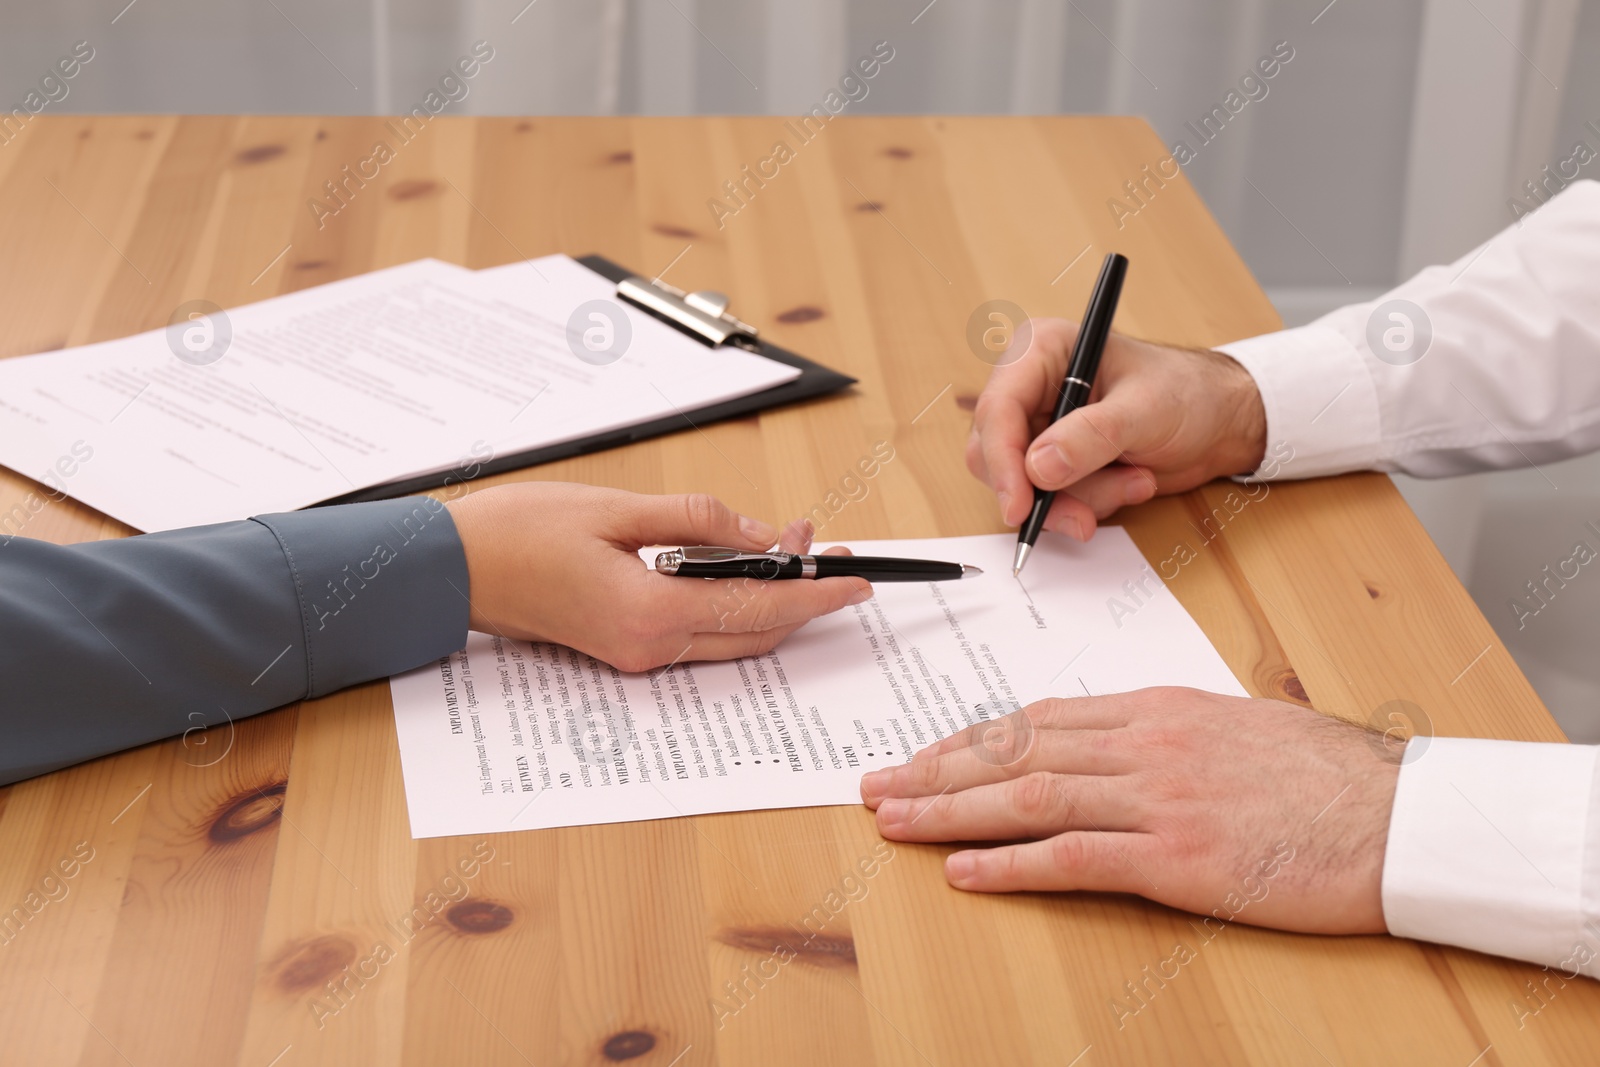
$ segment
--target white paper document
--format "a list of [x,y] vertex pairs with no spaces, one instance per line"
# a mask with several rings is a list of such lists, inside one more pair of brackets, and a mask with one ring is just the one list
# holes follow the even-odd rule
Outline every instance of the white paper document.
[[[770,388],[798,376],[799,370],[734,348],[710,348],[616,299],[613,283],[559,254],[483,273],[428,259],[286,295],[123,339],[0,361],[0,462],[144,531],[165,530],[303,507],[361,489],[606,432]],[[608,343],[581,359],[569,338],[592,335]],[[613,322],[587,315],[597,300]]]
[[1185,685],[1238,696],[1246,693],[1201,630],[1165,587],[1121,527],[1105,527],[1086,545],[1045,534],[1019,582],[1010,575],[1015,535],[851,543],[857,553],[938,559],[980,566],[982,577],[940,583],[876,585],[874,599],[808,624],[770,654],[733,662],[680,664],[652,674],[630,675],[569,649],[473,633],[464,652],[390,680],[413,836],[418,838],[652,819],[715,812],[859,803],[859,777],[868,770],[906,762],[916,750],[972,723],[998,717],[1043,697],[1097,695],[1159,685]]

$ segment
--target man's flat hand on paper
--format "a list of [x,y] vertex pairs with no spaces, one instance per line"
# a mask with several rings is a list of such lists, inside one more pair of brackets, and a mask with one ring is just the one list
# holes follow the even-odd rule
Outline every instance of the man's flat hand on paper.
[[634,673],[678,662],[764,654],[809,620],[870,598],[871,585],[857,578],[763,582],[747,579],[715,580],[676,578],[653,573],[637,555],[638,549],[653,545],[713,544],[761,552],[777,541],[784,552],[809,548],[810,523],[792,523],[781,532],[767,523],[739,515],[709,495],[651,496],[568,483],[524,482],[478,491],[448,504],[465,549],[470,583],[470,628],[514,638],[562,643]]
[[946,878],[957,888],[981,892],[1081,890],[1134,893],[1183,910],[1270,927],[1316,933],[1384,933],[1380,880],[1401,752],[1376,733],[1285,702],[1222,696],[1190,689],[1162,688],[1101,697],[1043,700],[1002,719],[977,724],[921,750],[908,764],[864,775],[861,793],[885,838],[911,842],[1008,842],[954,852],[946,860]]
[[1264,407],[1252,376],[1226,354],[1154,344],[1113,334],[1106,347],[1089,404],[1052,425],[1051,416],[1079,326],[1063,319],[1035,319],[1018,337],[1032,337],[1026,353],[996,366],[976,405],[965,461],[971,472],[997,492],[1004,522],[1015,527],[1028,515],[1034,487],[1058,491],[1045,528],[1087,541],[1098,523],[1122,507],[1147,501],[1154,495],[1181,492],[1220,477],[1252,472],[1260,465],[1266,448]]

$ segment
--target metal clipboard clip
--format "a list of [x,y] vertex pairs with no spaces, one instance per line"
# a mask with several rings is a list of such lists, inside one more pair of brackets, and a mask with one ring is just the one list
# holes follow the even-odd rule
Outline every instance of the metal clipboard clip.
[[712,291],[685,292],[659,280],[651,281],[638,276],[629,276],[618,284],[617,293],[620,298],[714,346],[729,344],[754,352],[760,351],[757,329],[727,313],[729,301],[725,294]]

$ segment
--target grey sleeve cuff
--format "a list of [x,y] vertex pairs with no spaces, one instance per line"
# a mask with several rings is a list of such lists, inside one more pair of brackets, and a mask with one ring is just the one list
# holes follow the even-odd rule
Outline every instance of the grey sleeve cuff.
[[252,520],[272,530],[287,561],[299,608],[304,639],[305,693],[314,698],[362,682],[408,670],[461,647],[466,639],[470,592],[464,551],[447,507],[430,497],[409,498],[261,516]]

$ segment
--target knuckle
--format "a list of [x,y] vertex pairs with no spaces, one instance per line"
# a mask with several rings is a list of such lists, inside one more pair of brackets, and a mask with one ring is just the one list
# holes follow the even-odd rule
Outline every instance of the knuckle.
[[1034,772],[1017,779],[1013,788],[1013,804],[1019,814],[1036,819],[1042,819],[1055,813],[1061,804],[1051,775],[1045,772]]
[[1137,790],[1144,803],[1157,810],[1172,812],[1179,811],[1187,801],[1196,799],[1194,784],[1184,772],[1162,767],[1149,767],[1137,775]]
[[937,783],[942,778],[939,758],[929,758],[927,759],[912,759],[907,777],[908,785],[914,790],[924,795],[931,791],[936,791]]
[[1020,712],[1036,727],[1046,728],[1059,725],[1065,721],[1071,701],[1065,698],[1045,698],[1024,707]]
[[970,473],[982,480],[986,474],[981,433],[975,429],[967,442],[964,453],[965,462]]
[[1154,829],[1156,838],[1160,841],[1163,852],[1177,865],[1187,865],[1204,859],[1212,850],[1210,836],[1203,828],[1190,822],[1169,819],[1155,825]]
[[1049,844],[1049,850],[1052,866],[1058,870],[1075,871],[1082,869],[1088,857],[1085,849],[1086,835],[1079,833],[1066,833],[1052,838]]
[[1138,749],[1142,751],[1145,759],[1158,761],[1163,765],[1169,764],[1185,747],[1183,729],[1173,724],[1156,721],[1144,721],[1133,725],[1130,736]]
[[1161,686],[1138,690],[1125,696],[1129,708],[1131,721],[1147,725],[1164,724],[1169,717],[1168,710],[1183,703],[1185,696],[1193,691],[1179,687]]
[[749,601],[744,610],[746,616],[745,625],[739,628],[757,633],[761,633],[772,629],[779,624],[781,613],[778,597],[781,591],[763,587],[754,598]]
[[728,512],[727,506],[715,497],[704,493],[685,494],[680,500],[688,527],[707,537],[719,524]]
[[746,657],[763,655],[777,646],[787,634],[787,629],[775,629],[752,634],[748,647],[743,650],[741,655]]
[[1127,416],[1121,405],[1100,403],[1092,408],[1085,408],[1083,418],[1094,430],[1114,447],[1120,449],[1127,427]]

